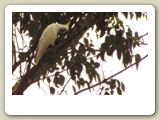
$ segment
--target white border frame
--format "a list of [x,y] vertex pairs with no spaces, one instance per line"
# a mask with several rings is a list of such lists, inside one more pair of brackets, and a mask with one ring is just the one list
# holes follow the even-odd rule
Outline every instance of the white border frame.
[[[10,115],[152,115],[155,111],[155,10],[153,6],[149,5],[8,5],[5,10],[5,112]],[[153,83],[147,83],[151,84],[151,88],[148,88],[152,91],[149,95],[145,94],[141,96],[110,96],[44,96],[15,96],[11,95],[12,87],[10,83],[12,71],[12,42],[11,43],[12,35],[12,12],[22,12],[27,12],[83,12],[124,12],[147,12],[153,16],[149,18],[149,23],[148,27],[150,28],[149,34],[150,38],[149,44],[150,48],[149,54],[149,61],[154,64],[149,64],[148,67],[151,71],[150,71],[149,79],[153,79]]]

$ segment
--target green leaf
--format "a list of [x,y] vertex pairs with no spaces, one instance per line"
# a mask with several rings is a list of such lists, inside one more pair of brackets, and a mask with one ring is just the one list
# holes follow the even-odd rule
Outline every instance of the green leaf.
[[109,47],[112,43],[111,38],[108,36],[106,36],[105,41],[107,47],[105,48],[109,48]]
[[101,60],[105,61],[104,57],[105,53],[105,51],[101,51],[100,55],[101,59]]
[[51,81],[49,77],[47,79],[48,84],[49,83],[51,82]]
[[93,47],[95,46],[91,43],[90,42],[89,47]]
[[130,16],[131,21],[133,17],[133,12],[129,12]]
[[75,94],[76,94],[76,90],[74,86],[72,86],[74,93]]
[[142,14],[141,12],[135,12],[136,18],[138,21],[138,18],[141,18]]
[[72,80],[75,80],[76,78],[76,73],[74,69],[74,67],[73,65],[70,69],[70,72]]
[[59,73],[56,73],[54,79],[53,83],[54,82],[56,86],[57,88],[58,86],[57,85],[59,81],[58,74]]
[[117,51],[117,57],[120,61],[121,58],[121,54],[122,55],[120,51],[118,49]]
[[102,43],[101,46],[102,51],[103,49],[107,49],[108,47],[107,48],[107,43]]
[[87,54],[87,58],[90,54],[90,50]]
[[130,54],[130,65],[132,62],[132,56]]
[[99,36],[96,32],[96,37],[98,41]]
[[88,44],[88,39],[86,38],[84,38],[84,42],[86,47],[88,47],[89,43]]
[[116,29],[119,29],[119,25],[117,23],[115,26]]
[[95,50],[92,48],[88,48],[92,51],[90,51],[94,56],[95,54]]
[[115,41],[115,45],[118,46],[121,44],[122,44],[122,32],[120,31],[116,31]]
[[142,15],[145,19],[146,17],[146,21],[148,19],[147,16],[147,14],[146,13],[142,13]]
[[138,54],[135,55],[136,68],[138,71],[139,62],[141,58],[142,57]]
[[95,62],[94,65],[95,68],[97,68],[101,65],[97,62]]
[[107,44],[106,43],[102,43],[101,46],[101,51],[102,49],[100,56],[103,61],[105,61],[104,57],[106,49],[105,51],[106,48],[107,50]]
[[116,82],[115,84],[116,81],[115,80],[111,80],[110,88],[113,89],[117,88],[116,87]]
[[138,32],[135,32],[135,37],[139,37]]
[[132,61],[132,58],[129,52],[130,51],[125,51],[123,54],[123,63],[125,68],[129,63],[133,62]]
[[119,24],[124,30],[123,21],[119,19],[118,19],[117,20],[117,24]]
[[116,80],[118,85],[119,88],[120,86],[120,81],[118,80]]
[[85,63],[84,63],[86,70],[86,72],[89,78],[90,82],[91,83],[94,77],[95,81],[96,79],[96,71],[92,64],[88,62],[87,62]]
[[122,92],[120,88],[118,86],[117,89],[117,93],[120,95],[122,95]]
[[85,33],[87,34],[87,37],[89,37],[89,33]]
[[125,89],[125,84],[124,86],[123,82],[121,82],[121,88],[123,91],[124,93]]
[[[98,82],[101,83],[100,75],[98,73],[96,74],[97,76]],[[101,85],[101,84],[100,83],[100,85]]]
[[115,35],[110,35],[110,39],[112,47],[115,43]]
[[112,25],[112,29],[115,25],[115,21],[113,21]]
[[[85,48],[84,44],[81,43],[79,47],[79,50],[85,50]],[[80,52],[84,54],[86,52],[84,51]]]
[[31,39],[29,43],[30,46],[32,46],[35,41],[34,39]]
[[21,54],[20,52],[18,56],[21,61],[25,61],[27,56],[26,57],[26,52],[21,52]]
[[108,56],[112,56],[115,50],[113,46],[108,50],[107,49],[107,54]]
[[97,54],[96,58],[98,59],[100,57],[101,53]]
[[113,95],[114,93],[113,89],[112,91],[111,89],[110,94]]
[[128,17],[128,12],[122,12],[127,20]]
[[132,31],[130,27],[128,27],[127,37],[131,36],[132,38]]
[[85,81],[85,83],[86,83],[88,87],[90,92],[91,92],[90,87],[90,85],[88,81]]
[[80,78],[79,81],[80,85],[82,85],[84,87],[85,82],[83,78]]
[[39,81],[37,82],[39,89],[40,87],[40,82]]
[[111,95],[107,92],[105,92],[104,95]]
[[80,81],[77,81],[77,84],[80,91]]
[[90,63],[93,64],[94,64],[94,63],[93,59],[90,59]]
[[64,84],[65,78],[63,75],[60,75],[59,78],[59,80],[58,84],[62,86]]
[[128,50],[126,56],[127,64],[131,63],[131,58],[132,58],[129,51]]
[[76,64],[74,67],[75,71],[77,71],[76,74],[78,78],[79,78],[83,69],[83,68],[82,64]]
[[47,69],[43,68],[42,71],[43,81],[43,83],[47,72]]
[[55,92],[55,88],[51,87],[50,88],[50,93],[53,95]]

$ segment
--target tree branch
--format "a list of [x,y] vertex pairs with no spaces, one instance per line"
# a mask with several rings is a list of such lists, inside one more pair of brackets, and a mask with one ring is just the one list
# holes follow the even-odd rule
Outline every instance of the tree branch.
[[70,78],[65,85],[59,94],[60,95],[61,95],[67,85],[71,79],[72,78]]
[[134,63],[122,70],[111,76],[106,79],[105,79],[101,82],[94,85],[89,88],[85,88],[85,89],[78,91],[80,92],[75,93],[75,95],[79,95],[78,94],[85,91],[89,89],[97,86],[104,83],[108,80],[114,77],[128,69],[133,66],[140,62],[147,57],[149,56],[147,55],[145,56],[137,62]]
[[102,51],[106,51],[113,50],[121,48],[126,47],[126,45],[123,45],[118,47],[106,49],[101,49],[97,50],[93,49],[88,49],[78,50],[74,50],[70,52],[63,53],[61,54],[60,52],[60,55],[64,55],[74,53],[81,52],[83,52],[86,51],[84,52],[89,51],[96,51],[94,52],[98,51],[96,52]]
[[[16,62],[12,67],[12,74],[18,66],[23,62],[22,60],[20,60]],[[32,47],[26,52],[31,53],[36,49],[36,45],[38,44],[34,43]],[[29,56],[26,57],[30,57],[30,59],[29,60],[34,58],[33,54],[31,57]],[[24,62],[25,62],[26,61],[24,61]]]

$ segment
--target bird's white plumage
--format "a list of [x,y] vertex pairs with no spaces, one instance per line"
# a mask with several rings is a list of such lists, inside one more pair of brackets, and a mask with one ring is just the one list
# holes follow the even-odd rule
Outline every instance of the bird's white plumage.
[[48,46],[52,44],[53,46],[54,44],[54,43],[57,37],[57,34],[62,31],[68,31],[69,29],[68,25],[61,24],[57,23],[53,23],[49,25],[48,25],[44,31],[43,32],[39,40],[39,41],[36,52],[34,59],[35,64],[37,65],[42,56],[48,47]]

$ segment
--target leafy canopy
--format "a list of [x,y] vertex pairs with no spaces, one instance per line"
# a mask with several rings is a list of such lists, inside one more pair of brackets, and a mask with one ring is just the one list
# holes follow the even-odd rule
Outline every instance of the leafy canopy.
[[[101,61],[106,62],[106,56],[112,56],[114,52],[116,52],[118,60],[122,62],[125,68],[132,64],[133,58],[137,62],[136,64],[137,70],[141,56],[138,54],[134,55],[132,51],[136,48],[146,44],[140,39],[144,36],[139,36],[137,32],[133,33],[130,27],[126,27],[123,25],[123,21],[119,18],[119,14],[123,14],[126,19],[133,19],[135,16],[137,20],[145,16],[147,19],[146,13],[136,12],[138,13],[126,12],[121,13],[115,12],[93,12],[86,13],[80,12],[59,12],[55,13],[51,12],[19,12],[12,12],[13,36],[12,44],[13,63],[12,70],[13,76],[19,70],[19,75],[17,78],[18,82],[13,86],[12,90],[12,94],[22,94],[33,83],[37,82],[40,88],[40,81],[47,82],[49,89],[51,94],[62,94],[64,91],[67,95],[67,91],[65,88],[67,84],[71,83],[74,94],[78,94],[78,92],[84,89],[88,90],[92,93],[93,83],[99,84],[100,92],[97,94],[113,95],[116,90],[120,96],[125,90],[125,85],[120,81],[114,78],[107,79],[99,75],[98,70],[101,65]],[[33,60],[35,51],[40,37],[44,29],[50,24],[56,22],[63,24],[69,23],[67,22],[70,21],[70,31],[66,34],[59,34],[54,46],[49,46],[47,50],[39,62],[38,66],[34,66]],[[90,34],[86,31],[90,29],[95,32],[97,39],[102,38],[105,40],[99,47],[97,50],[93,40],[89,39]],[[17,29],[21,36],[25,35],[32,39],[23,39],[19,40],[24,45],[23,48],[19,48],[17,44],[16,33]],[[84,72],[89,78],[84,77]],[[84,36],[86,32],[86,36]]]

